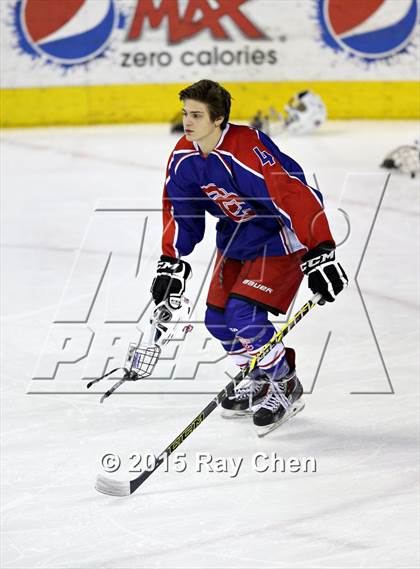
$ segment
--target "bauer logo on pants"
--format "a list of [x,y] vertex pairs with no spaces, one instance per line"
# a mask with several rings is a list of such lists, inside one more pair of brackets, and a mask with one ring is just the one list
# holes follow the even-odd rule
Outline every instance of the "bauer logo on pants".
[[391,58],[397,55],[408,51],[409,45],[413,42],[417,19],[417,0],[366,0],[354,2],[347,0],[318,0],[318,18],[324,43],[335,50],[346,52],[349,56],[356,57],[368,62]]
[[273,290],[272,288],[266,286],[261,283],[258,283],[252,280],[248,279],[244,279],[241,283],[247,285],[256,289],[258,289],[265,293],[272,294]]

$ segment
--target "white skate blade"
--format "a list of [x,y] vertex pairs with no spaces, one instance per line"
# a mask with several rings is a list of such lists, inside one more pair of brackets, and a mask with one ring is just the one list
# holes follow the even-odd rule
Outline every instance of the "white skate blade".
[[252,416],[252,409],[242,410],[230,410],[222,408],[221,415],[222,418],[230,420],[235,419],[241,419]]
[[303,410],[305,406],[305,402],[301,399],[298,399],[279,421],[263,426],[253,425],[259,438],[263,437],[269,433],[276,429],[296,415],[298,413]]

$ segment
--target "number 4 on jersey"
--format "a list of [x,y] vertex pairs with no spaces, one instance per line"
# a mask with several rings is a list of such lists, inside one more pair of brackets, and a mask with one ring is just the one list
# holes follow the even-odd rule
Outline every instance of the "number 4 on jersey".
[[274,160],[273,156],[266,151],[265,150],[261,150],[257,147],[254,147],[253,150],[256,154],[264,167],[268,162],[271,166],[275,164],[275,160]]

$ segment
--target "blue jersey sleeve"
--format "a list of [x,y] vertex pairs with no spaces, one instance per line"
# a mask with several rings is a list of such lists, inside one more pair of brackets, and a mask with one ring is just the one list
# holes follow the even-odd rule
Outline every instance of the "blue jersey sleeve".
[[[271,138],[261,131],[258,131],[259,137],[264,146],[272,153],[281,164],[284,169],[288,174],[297,178],[306,185],[309,186],[302,168],[294,159],[281,151]],[[316,194],[323,205],[323,196],[317,189],[311,186],[311,188]]]
[[181,188],[169,177],[166,181],[164,190],[163,201],[163,226],[162,249],[163,254],[177,258],[189,255],[197,244],[203,239],[205,228],[205,212],[201,204],[199,199],[195,199],[189,195]]

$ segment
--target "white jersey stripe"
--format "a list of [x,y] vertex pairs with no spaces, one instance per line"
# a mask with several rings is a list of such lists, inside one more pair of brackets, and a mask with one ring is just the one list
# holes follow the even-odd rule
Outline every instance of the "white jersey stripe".
[[175,232],[173,242],[172,244],[177,258],[179,258],[179,253],[176,247],[177,240],[179,231],[179,227],[177,222],[174,216],[174,209],[172,204],[171,207],[170,213],[172,218],[174,222],[175,228]]
[[258,172],[257,172],[246,165],[239,160],[231,153],[227,151],[222,150],[218,150],[219,153],[229,156],[238,164],[243,168],[258,177],[264,180],[264,176]]
[[273,203],[276,208],[282,215],[283,216],[290,222],[291,228],[293,231],[293,226],[292,221],[289,215],[283,210],[278,206],[274,200],[272,200]]
[[193,151],[191,152],[179,160],[175,167],[174,172],[174,174],[176,174],[179,167],[182,162],[188,158],[195,155],[199,155],[199,152]]
[[231,171],[227,164],[225,162],[223,158],[218,152],[219,151],[213,150],[212,153],[213,154],[217,156],[222,163],[223,165],[229,173],[231,177],[232,176],[232,172]]
[[221,135],[221,136],[215,148],[216,149],[222,144],[225,137],[230,127],[228,122],[227,124]]
[[282,228],[280,228],[280,230],[278,234],[283,246],[283,249],[286,251],[284,252],[288,252],[286,244],[283,237]]

